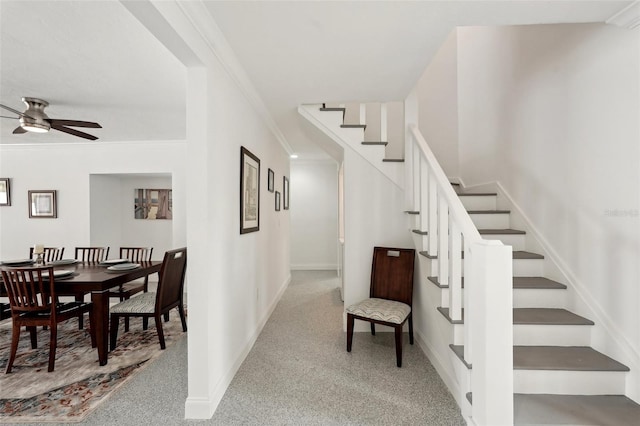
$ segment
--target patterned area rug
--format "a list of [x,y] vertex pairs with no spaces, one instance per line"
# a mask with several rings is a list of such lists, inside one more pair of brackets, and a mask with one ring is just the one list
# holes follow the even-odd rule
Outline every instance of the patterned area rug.
[[[87,330],[78,330],[76,320],[69,320],[59,326],[55,368],[54,372],[48,373],[49,331],[39,328],[38,333],[38,349],[31,349],[29,334],[23,329],[14,365],[10,374],[4,373],[8,360],[11,336],[11,319],[0,322],[0,423],[62,422],[67,423],[81,421],[114,391],[162,353],[153,319],[149,321],[148,331],[142,331],[142,319],[131,319],[130,331],[124,334],[124,321],[120,320],[117,348],[109,353],[108,364],[102,367],[98,364],[97,349],[91,347],[90,336]],[[186,335],[182,330],[178,312],[172,310],[170,322],[163,323],[166,345],[170,346]]]

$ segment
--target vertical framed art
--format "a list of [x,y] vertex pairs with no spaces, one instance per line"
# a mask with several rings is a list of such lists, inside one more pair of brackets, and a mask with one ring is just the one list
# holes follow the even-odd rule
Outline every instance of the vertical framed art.
[[0,178],[0,206],[10,206],[11,204],[10,191],[10,179],[8,178]]
[[285,210],[289,210],[289,179],[285,176],[283,176],[283,209]]
[[241,146],[240,183],[240,234],[242,234],[259,231],[260,199],[260,160],[246,148]]
[[274,192],[274,172],[273,170],[269,168],[268,171],[268,191],[270,192]]
[[281,209],[281,194],[279,191],[275,191],[275,211],[280,211]]

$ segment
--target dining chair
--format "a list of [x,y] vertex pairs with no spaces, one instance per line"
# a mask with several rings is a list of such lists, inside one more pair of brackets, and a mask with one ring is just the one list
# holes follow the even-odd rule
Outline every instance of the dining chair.
[[[98,246],[94,247],[75,247],[75,259],[84,263],[99,263],[108,259],[110,247],[105,247]],[[77,293],[73,294],[77,302],[84,301],[86,293]],[[81,313],[78,318],[78,325],[79,329],[83,329],[83,316]]]
[[[54,371],[58,324],[85,312],[89,312],[91,322],[93,323],[92,302],[71,302],[63,303],[57,302],[54,281],[54,268],[50,266],[37,267],[3,268],[1,272],[7,291],[11,308],[12,328],[12,335],[10,355],[6,369],[6,373],[10,373],[16,356],[20,335],[21,327],[26,327],[30,334],[32,350],[37,348],[37,341],[36,326],[47,326],[50,331],[50,342],[48,366],[48,372]],[[92,326],[91,337],[92,347],[96,347],[95,333]]]
[[143,317],[143,330],[147,328],[146,323],[152,316],[155,320],[161,350],[166,348],[162,323],[162,317],[172,309],[177,307],[181,319],[183,332],[187,332],[187,327],[183,299],[183,294],[187,257],[187,248],[181,248],[165,252],[161,268],[156,292],[147,292],[119,303],[110,308],[110,350],[114,350],[116,345],[120,318]]
[[[143,281],[137,280],[122,284],[115,289],[110,290],[109,297],[117,298],[121,301],[123,301],[138,293],[148,291],[148,275],[144,277]],[[152,259],[153,247],[120,247],[119,254],[121,259],[126,259],[133,263],[146,262],[150,262]],[[129,318],[125,318],[125,331],[129,331]]]
[[370,287],[370,297],[347,308],[347,351],[351,353],[354,324],[354,320],[357,319],[369,322],[371,326],[371,332],[375,337],[375,323],[395,328],[395,339],[397,367],[401,367],[402,361],[403,329],[404,325],[408,320],[410,345],[414,343],[413,334],[412,307],[412,301],[415,249],[374,247]]
[[[44,247],[43,259],[45,264],[50,262],[62,260],[63,258],[65,247]],[[30,246],[29,255],[29,259],[34,259],[34,253],[33,255],[34,248]]]

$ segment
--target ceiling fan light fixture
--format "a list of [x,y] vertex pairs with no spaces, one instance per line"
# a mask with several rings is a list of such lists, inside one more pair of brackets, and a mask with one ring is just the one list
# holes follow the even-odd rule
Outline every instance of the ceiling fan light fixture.
[[50,126],[43,125],[36,123],[30,123],[32,124],[24,123],[26,124],[21,124],[21,127],[25,130],[30,132],[39,133],[45,133],[49,131],[50,130]]

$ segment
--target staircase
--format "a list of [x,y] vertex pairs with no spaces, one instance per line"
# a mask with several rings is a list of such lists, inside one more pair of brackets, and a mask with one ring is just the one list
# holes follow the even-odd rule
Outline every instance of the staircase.
[[[627,366],[590,347],[593,321],[567,310],[567,285],[545,277],[545,260],[543,254],[527,251],[527,238],[532,238],[523,230],[511,228],[511,211],[497,208],[498,194],[493,192],[467,192],[454,182],[454,189],[480,235],[486,240],[498,240],[512,248],[513,334],[513,424],[631,425],[640,423],[640,406],[624,395]],[[450,329],[452,340],[449,345],[452,362],[459,364],[455,367],[459,387],[469,404],[473,405],[473,395],[469,386],[473,365],[465,360],[465,325],[464,308],[456,308],[462,313],[452,314],[450,306],[453,306],[450,284],[441,284],[439,270],[442,266],[437,255],[431,255],[427,248],[429,235],[435,228],[423,229],[425,221],[420,219],[421,210],[407,210],[415,245],[420,254],[421,271],[429,271],[420,280],[420,286],[432,286],[433,303],[445,327]],[[361,149],[376,149],[386,146],[384,142],[370,143],[364,142]],[[471,416],[471,410],[461,405],[462,412],[476,424],[484,424]],[[344,114],[344,108],[324,107],[318,110]],[[364,129],[364,123],[348,124],[342,123],[339,127]],[[460,262],[464,262],[464,238],[460,245],[461,253]],[[462,298],[464,294],[464,277],[460,278]],[[448,257],[454,257],[447,248]],[[449,282],[448,272],[444,281]],[[407,192],[413,189],[406,185]],[[393,162],[403,162],[395,158]]]

